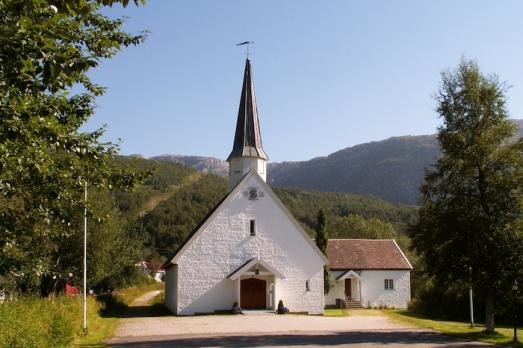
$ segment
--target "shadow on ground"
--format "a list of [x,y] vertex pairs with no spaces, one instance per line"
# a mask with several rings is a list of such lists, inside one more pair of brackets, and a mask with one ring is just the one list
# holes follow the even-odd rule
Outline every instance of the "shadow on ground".
[[131,306],[119,311],[113,311],[103,314],[104,317],[113,318],[129,318],[152,317],[156,317],[169,316],[172,314],[163,306]]
[[97,297],[97,301],[101,302],[102,308],[100,313],[102,317],[109,318],[129,318],[152,317],[158,317],[171,315],[170,313],[163,304],[158,304],[143,306],[129,306],[126,304],[119,298],[113,294],[108,293]]
[[361,332],[354,332],[319,334],[293,334],[271,335],[248,335],[228,336],[196,337],[190,338],[177,336],[165,337],[158,337],[154,340],[135,342],[123,342],[110,344],[111,347],[120,348],[153,348],[176,347],[283,347],[298,346],[309,347],[322,346],[326,347],[333,346],[352,346],[357,347],[391,345],[395,347],[434,347],[457,348],[467,347],[471,348],[490,346],[486,344],[456,339],[436,332],[418,331],[363,331]]

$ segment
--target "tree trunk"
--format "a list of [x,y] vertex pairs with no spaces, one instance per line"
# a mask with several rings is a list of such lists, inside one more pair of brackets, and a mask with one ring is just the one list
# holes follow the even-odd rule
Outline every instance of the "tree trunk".
[[495,297],[492,292],[490,290],[486,300],[485,313],[485,331],[490,334],[493,334],[495,331]]
[[49,296],[52,291],[52,280],[49,276],[45,275],[44,274],[41,278],[40,283],[40,296],[44,298],[49,297]]

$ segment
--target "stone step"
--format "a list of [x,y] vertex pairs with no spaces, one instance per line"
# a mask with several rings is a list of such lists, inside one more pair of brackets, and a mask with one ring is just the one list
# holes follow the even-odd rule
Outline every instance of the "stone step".
[[360,302],[361,301],[349,300],[345,302],[346,308],[363,308],[363,307]]

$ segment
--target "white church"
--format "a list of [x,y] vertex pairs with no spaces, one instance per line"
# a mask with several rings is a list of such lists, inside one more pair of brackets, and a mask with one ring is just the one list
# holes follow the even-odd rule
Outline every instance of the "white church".
[[[229,310],[236,304],[244,310],[276,310],[280,299],[290,312],[316,314],[322,314],[326,306],[374,307],[381,306],[405,308],[410,300],[410,271],[412,267],[403,253],[393,240],[329,240],[328,260],[266,183],[268,157],[263,150],[250,62],[247,58],[233,148],[228,158],[229,166],[229,192],[193,231],[165,265],[165,306],[176,315],[190,315]],[[324,295],[323,273],[324,265],[330,265],[334,286],[328,294]]]

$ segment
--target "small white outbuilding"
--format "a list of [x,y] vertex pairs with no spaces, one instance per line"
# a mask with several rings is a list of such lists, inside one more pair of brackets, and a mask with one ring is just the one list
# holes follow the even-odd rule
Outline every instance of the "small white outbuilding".
[[327,306],[339,306],[343,303],[349,307],[368,307],[407,308],[411,299],[410,274],[412,267],[405,255],[394,240],[350,239],[330,239],[328,245],[328,254],[330,263],[332,287],[325,299]]

